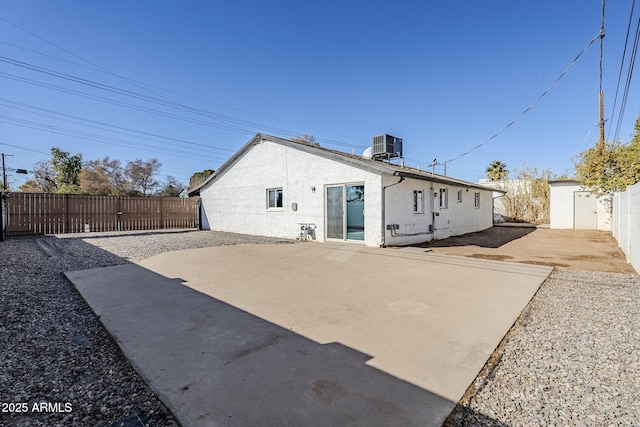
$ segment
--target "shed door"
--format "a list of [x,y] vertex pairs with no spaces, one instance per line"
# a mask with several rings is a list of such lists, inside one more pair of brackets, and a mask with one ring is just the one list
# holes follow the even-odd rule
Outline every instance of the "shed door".
[[574,229],[597,229],[597,204],[596,195],[585,191],[574,192]]

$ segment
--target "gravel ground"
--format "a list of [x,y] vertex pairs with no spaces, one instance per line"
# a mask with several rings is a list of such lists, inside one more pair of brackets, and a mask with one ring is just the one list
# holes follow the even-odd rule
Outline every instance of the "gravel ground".
[[[284,243],[290,241],[226,233],[170,231],[152,232],[103,233],[7,239],[0,247],[0,426],[176,426],[177,422],[133,369],[95,316],[63,275],[65,271],[121,264],[171,250],[241,243]],[[447,422],[449,426],[607,426],[640,425],[640,276],[556,269],[543,285]]]
[[156,232],[97,233],[89,235],[66,235],[20,238],[9,238],[0,243],[0,426],[178,426],[175,419],[134,370],[91,310],[62,273],[66,271],[122,264],[170,250],[244,243],[276,243],[290,241],[226,233],[173,231],[160,233]]
[[640,426],[640,276],[616,273],[604,273],[562,269],[556,269],[544,283],[499,347],[449,419],[447,426]]

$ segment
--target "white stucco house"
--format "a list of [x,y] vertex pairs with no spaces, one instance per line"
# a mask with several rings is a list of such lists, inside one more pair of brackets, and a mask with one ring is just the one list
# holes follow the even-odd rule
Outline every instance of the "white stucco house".
[[612,201],[610,197],[599,197],[581,186],[579,182],[572,180],[566,180],[562,181],[550,181],[550,228],[555,229],[589,229],[596,230],[611,231],[611,205]]
[[370,246],[405,245],[483,230],[493,225],[493,188],[391,163],[323,148],[316,145],[293,141],[263,134],[257,134],[233,155],[203,183],[189,191],[190,196],[199,195],[201,199],[201,227],[205,229],[287,238],[299,237],[321,241],[346,241],[361,242]]

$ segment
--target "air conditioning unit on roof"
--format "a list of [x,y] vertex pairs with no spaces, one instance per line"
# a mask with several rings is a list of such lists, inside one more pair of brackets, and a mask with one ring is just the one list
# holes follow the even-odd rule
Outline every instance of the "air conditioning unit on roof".
[[378,159],[383,158],[387,159],[399,157],[402,157],[402,139],[386,134],[373,137],[371,154],[373,158]]

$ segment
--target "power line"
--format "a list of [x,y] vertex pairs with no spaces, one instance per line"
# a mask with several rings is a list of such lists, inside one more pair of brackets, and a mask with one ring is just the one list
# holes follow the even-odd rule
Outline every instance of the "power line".
[[[627,50],[629,38],[631,30],[631,26],[633,21],[634,10],[635,4],[635,0],[632,1],[632,2],[627,29],[623,51],[617,82],[615,95],[613,105],[611,116],[613,118],[615,115],[615,111],[617,103],[618,95],[622,78],[622,76]],[[608,138],[611,131],[612,124],[610,124],[609,129]],[[619,127],[616,125],[616,129]]]
[[12,124],[18,126],[76,138],[91,141],[109,144],[111,145],[131,148],[133,146],[138,149],[155,153],[167,154],[175,156],[197,160],[201,160],[208,157],[203,157],[201,152],[192,153],[160,147],[142,143],[137,143],[120,139],[76,130],[37,122],[0,115],[0,122]]
[[600,31],[596,36],[594,36],[591,40],[574,59],[569,65],[556,79],[539,97],[514,119],[496,133],[486,140],[467,151],[443,163],[437,163],[440,165],[444,165],[444,163],[449,163],[469,154],[493,140],[518,121],[536,105],[544,96],[548,94],[551,90],[568,72],[575,64],[584,53],[597,39],[601,37]]
[[[79,56],[68,50],[36,34],[19,25],[18,25],[7,19],[1,16],[0,15],[0,19],[1,19],[8,23],[38,39],[43,41],[63,51],[72,56],[97,68],[102,71],[127,82],[156,96],[159,96],[152,91],[139,85],[123,76],[119,75],[84,58]],[[190,107],[185,106],[167,98],[161,97],[175,106],[181,107],[181,108],[189,110]]]
[[605,0],[602,0],[601,17],[600,44],[599,73],[599,127],[600,135],[599,144],[603,149],[605,142],[605,130],[604,107],[603,78],[603,56],[604,48],[605,26]]
[[[119,76],[129,82],[134,84],[138,87],[150,87],[185,97],[239,112],[281,123],[298,127],[312,131],[319,131],[323,133],[360,141],[361,139],[356,137],[341,135],[336,133],[299,124],[275,118],[235,107],[212,101],[199,97],[191,95],[132,79]],[[3,41],[0,41],[0,43],[19,49],[84,68],[112,75],[114,74],[97,66],[89,66],[81,64],[58,57]],[[340,140],[325,138],[318,138],[319,142],[324,142],[333,145],[353,146],[353,144],[346,143]],[[355,146],[361,148],[367,147],[364,145]],[[289,132],[284,133],[292,135],[295,133]]]
[[[201,115],[216,120],[218,124],[191,118],[159,110],[102,97],[100,96],[30,79],[20,76],[0,72],[0,75],[10,79],[58,91],[129,108],[140,111],[198,124],[251,135],[255,133],[244,128],[251,127],[261,131],[275,132],[292,136],[296,134],[284,129],[278,128],[203,110],[183,106],[180,104],[168,103],[161,99],[151,97],[112,86],[48,69],[32,64],[6,57],[0,55],[0,61],[54,77],[108,92],[163,106]],[[330,139],[323,138],[318,141],[333,145],[340,145],[353,147],[353,145]]]
[[[0,55],[0,61],[58,78],[79,84],[156,104],[189,112],[193,114],[201,115],[215,120],[225,124],[223,129],[236,132],[252,134],[254,133],[238,126],[252,127],[260,131],[274,132],[290,136],[298,134],[289,130],[253,122],[192,107],[177,102],[147,89],[133,80],[113,73],[86,60],[101,71],[124,80],[154,95],[156,98],[123,89],[49,69],[25,62],[6,57]],[[5,73],[0,73],[6,77],[28,83],[35,84],[73,94],[96,99],[88,94],[81,95],[76,91],[72,91],[58,86],[45,84]],[[326,144],[353,147],[354,145],[333,139],[325,138],[318,138],[318,141]],[[290,124],[290,123],[216,103],[205,101],[210,103],[239,111],[248,114],[256,115],[268,119]],[[191,97],[202,101],[202,98]],[[360,148],[365,148],[363,144]]]
[[625,87],[624,89],[615,133],[614,134],[614,141],[618,140],[620,131],[624,116],[625,109],[632,78],[635,61],[639,43],[640,39],[640,15],[638,21],[636,28],[636,32],[629,62],[626,81],[625,82]]
[[[154,104],[202,115],[224,123],[229,130],[236,131],[246,131],[236,126],[236,124],[243,124],[248,125],[250,122],[238,120],[218,114],[181,106],[164,100],[133,92],[79,77],[59,72],[2,56],[0,56],[0,61],[16,66],[24,68],[53,77],[104,91]],[[86,97],[93,98],[101,98],[101,97],[89,95],[85,93],[66,89],[58,86],[46,84],[40,84],[46,87],[59,89],[65,92],[69,92]],[[6,73],[1,73],[5,76],[29,83],[42,83]]]
[[[159,116],[170,118],[186,122],[232,131],[238,131],[238,129],[227,126],[204,121],[162,111],[103,97],[58,86],[52,84],[44,83],[22,77],[0,72],[0,75],[13,80],[74,95],[89,99],[95,100],[109,104],[127,108],[138,111],[145,112]],[[247,131],[243,131],[250,135],[254,132]]]
[[49,152],[45,152],[37,150],[26,148],[22,146],[14,145],[6,143],[2,142],[4,143],[0,143],[0,145],[4,145],[10,147],[19,149],[23,150],[37,153],[42,154],[48,155],[52,154]]
[[[150,136],[157,138],[165,139],[169,141],[178,142],[203,148],[233,153],[233,150],[195,142],[177,138],[168,137],[152,133],[137,130],[125,127],[113,125],[107,123],[84,118],[78,116],[57,112],[23,103],[9,100],[4,98],[0,98],[0,105],[4,104],[5,106],[30,113],[78,124],[103,130],[97,127],[62,119],[54,116],[60,116],[98,125],[139,134],[145,136],[134,136],[134,137],[151,141],[156,141],[160,143],[167,144],[167,142],[158,141],[154,139],[145,137]],[[129,134],[113,130],[103,129],[107,131],[129,136]]]

